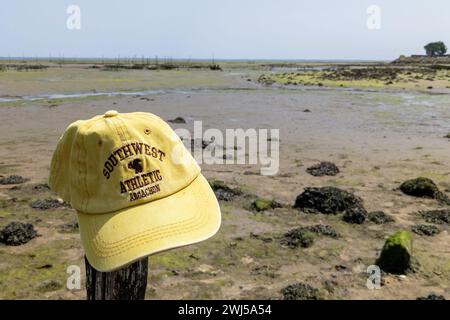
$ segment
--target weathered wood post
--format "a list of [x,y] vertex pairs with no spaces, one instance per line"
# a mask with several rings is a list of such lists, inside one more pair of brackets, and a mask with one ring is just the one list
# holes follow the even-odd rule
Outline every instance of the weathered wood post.
[[121,269],[111,272],[100,272],[93,268],[85,256],[86,276],[86,280],[87,300],[143,300],[145,297],[147,283],[148,267],[148,258],[144,258]]

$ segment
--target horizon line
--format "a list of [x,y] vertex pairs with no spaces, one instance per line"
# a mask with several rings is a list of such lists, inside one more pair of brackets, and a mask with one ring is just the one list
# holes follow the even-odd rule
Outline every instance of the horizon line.
[[332,61],[351,61],[368,62],[391,61],[393,60],[389,59],[346,58],[244,58],[246,57],[238,58],[201,58],[183,57],[173,58],[169,56],[136,56],[138,55],[113,57],[111,56],[100,56],[102,57],[94,56],[68,56],[60,55],[58,56],[0,56],[0,60],[42,60],[46,61],[53,60],[115,60],[156,60],[163,61],[167,60],[172,61],[245,61],[294,61],[292,62],[309,61],[325,62]]

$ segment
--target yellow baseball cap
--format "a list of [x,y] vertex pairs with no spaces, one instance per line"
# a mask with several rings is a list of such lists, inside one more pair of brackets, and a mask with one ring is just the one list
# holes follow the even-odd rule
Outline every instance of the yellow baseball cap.
[[185,147],[178,136],[167,123],[153,114],[140,112],[130,113],[119,113],[115,111],[109,111],[102,115],[96,116],[88,120],[80,120],[71,124],[60,139],[52,159],[49,185],[61,198],[70,203],[77,212],[82,243],[90,264],[99,271],[112,271],[146,256],[165,250],[199,242],[212,236],[218,231],[221,221],[220,207],[210,185],[200,172],[200,168]]

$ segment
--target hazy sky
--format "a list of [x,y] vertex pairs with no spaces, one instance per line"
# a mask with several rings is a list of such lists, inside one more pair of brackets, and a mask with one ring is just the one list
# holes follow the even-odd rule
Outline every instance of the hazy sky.
[[[0,11],[0,33],[1,37],[0,56],[67,56],[83,57],[151,56],[182,58],[211,58],[213,54],[217,58],[240,59],[393,59],[402,54],[423,53],[423,45],[430,41],[443,40],[450,48],[450,0],[309,0],[121,0],[2,0]],[[69,30],[66,23],[69,16],[66,12],[68,5],[78,5],[81,11],[81,30]],[[366,8],[376,4],[381,10],[380,29],[368,29],[367,22],[369,15]]]

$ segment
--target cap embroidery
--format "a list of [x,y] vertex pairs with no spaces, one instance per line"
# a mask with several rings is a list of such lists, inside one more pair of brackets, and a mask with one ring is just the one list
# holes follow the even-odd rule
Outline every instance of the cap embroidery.
[[122,146],[111,153],[108,157],[104,164],[103,174],[106,179],[109,179],[114,169],[120,162],[125,160],[133,156],[140,155],[147,155],[160,160],[162,163],[166,155],[166,153],[158,148],[149,145],[141,142],[134,142]]
[[136,174],[142,173],[143,171],[142,160],[140,159],[135,159],[128,163],[128,169],[132,169],[134,170]]

